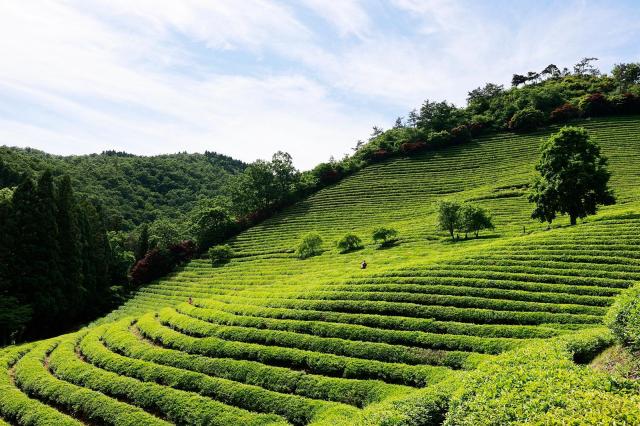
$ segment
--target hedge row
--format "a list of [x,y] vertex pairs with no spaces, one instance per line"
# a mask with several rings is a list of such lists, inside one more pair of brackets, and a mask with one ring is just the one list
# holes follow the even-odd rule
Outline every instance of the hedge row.
[[350,292],[312,291],[271,292],[255,290],[250,293],[252,298],[268,298],[276,295],[280,299],[344,301],[356,301],[404,303],[432,306],[450,306],[458,308],[466,308],[489,309],[499,311],[546,312],[575,314],[600,315],[606,314],[606,308],[598,306],[589,306],[570,304],[527,302],[511,300],[499,300],[487,298],[460,296],[455,296],[397,292],[393,293],[370,292],[372,293]]
[[[411,283],[401,283],[391,279],[384,279],[375,283],[351,282],[347,285],[337,284],[330,284],[322,286],[323,290],[333,292],[356,293],[396,293],[419,294],[418,298],[428,295],[437,295],[458,297],[462,296],[498,300],[508,300],[516,302],[527,302],[561,304],[582,305],[602,307],[608,306],[613,301],[608,297],[587,295],[569,294],[562,292],[542,292],[543,287],[539,286],[536,290],[527,289],[526,291],[495,288],[488,285],[479,287],[469,285],[465,282],[459,282],[453,285],[427,284],[423,282],[419,284]],[[291,287],[269,287],[269,291],[281,295],[285,293],[279,290],[287,290]],[[305,294],[313,294],[308,287],[306,287]],[[300,286],[297,286],[297,291],[300,292]],[[610,292],[609,288],[604,291]]]
[[316,399],[339,402],[361,407],[384,400],[391,395],[399,395],[408,393],[413,388],[371,380],[355,380],[320,376],[283,367],[268,366],[254,361],[237,360],[226,358],[213,358],[185,353],[180,351],[158,347],[140,340],[129,331],[130,320],[124,320],[109,326],[102,337],[107,348],[130,357],[214,376],[262,387],[277,392],[294,394]]
[[537,283],[503,280],[495,280],[474,278],[428,277],[388,277],[378,278],[366,277],[368,278],[346,281],[353,291],[358,291],[361,286],[365,288],[372,285],[388,285],[392,283],[398,286],[406,287],[409,291],[428,292],[442,288],[442,293],[455,294],[459,292],[466,294],[480,295],[485,294],[493,298],[538,301],[550,301],[554,294],[559,294],[559,298],[575,298],[583,304],[602,306],[608,302],[607,298],[619,294],[622,289],[597,287],[579,286],[560,284]]
[[193,353],[215,357],[226,357],[253,360],[272,365],[286,365],[292,368],[303,369],[313,373],[336,377],[363,379],[377,379],[389,383],[403,384],[413,386],[423,386],[445,379],[451,370],[445,367],[423,366],[413,366],[397,363],[389,363],[320,353],[298,349],[266,346],[249,343],[237,342],[229,342],[215,337],[197,338],[185,335],[163,326],[150,313],[139,318],[137,325],[144,336],[169,347],[189,353]]
[[228,341],[252,343],[277,347],[294,348],[316,352],[384,362],[396,362],[413,365],[422,364],[447,366],[458,369],[477,361],[480,356],[472,353],[451,351],[440,351],[396,345],[347,340],[339,338],[326,338],[285,331],[265,330],[232,326],[221,326],[180,314],[170,308],[166,308],[159,312],[158,316],[161,323],[188,335],[202,337],[215,337]]
[[188,304],[184,304],[175,308],[180,312],[199,319],[218,324],[295,332],[309,334],[322,337],[333,337],[350,340],[380,342],[390,344],[396,344],[444,350],[452,350],[496,354],[517,346],[523,341],[514,339],[501,339],[428,333],[416,331],[408,331],[386,330],[358,325],[340,324],[312,321],[288,320],[280,320],[236,315],[217,310],[198,308]]
[[278,414],[294,424],[307,424],[320,415],[331,409],[335,411],[340,409],[346,413],[351,408],[351,415],[355,414],[355,409],[339,404],[315,400],[294,395],[284,394],[263,389],[259,387],[240,383],[178,368],[160,365],[147,361],[129,358],[109,351],[99,339],[104,329],[94,329],[82,339],[79,346],[82,354],[93,364],[105,370],[124,376],[132,377],[147,382],[154,382],[165,386],[198,393],[226,404],[256,412]]
[[81,360],[75,352],[76,343],[84,334],[78,334],[62,341],[58,347],[51,352],[50,359],[50,368],[57,377],[86,389],[91,389],[138,406],[155,413],[160,413],[173,423],[187,424],[226,425],[236,422],[249,425],[286,424],[280,416],[255,414],[235,407],[231,407],[224,404],[196,394],[171,388],[154,383],[145,382],[97,368]]
[[547,323],[601,323],[601,316],[581,314],[575,314],[540,312],[501,311],[475,308],[464,308],[445,306],[428,306],[415,304],[379,301],[344,300],[336,301],[328,301],[289,299],[246,298],[227,296],[219,296],[216,300],[227,301],[231,303],[251,301],[253,305],[279,308],[302,309],[345,312],[350,313],[369,313],[426,318],[433,318],[446,321],[469,322],[479,324],[510,324],[537,325]]
[[314,310],[300,310],[296,309],[264,307],[244,304],[230,304],[208,299],[199,299],[194,302],[195,306],[219,310],[239,315],[254,316],[264,318],[287,319],[310,321],[319,321],[360,325],[383,329],[395,330],[418,331],[442,334],[452,334],[485,337],[493,337],[516,338],[520,339],[553,337],[560,334],[556,331],[537,326],[523,325],[505,325],[479,324],[439,321],[428,319],[408,317],[368,314],[359,314]]
[[499,356],[494,362],[485,364],[465,378],[461,387],[454,395],[445,425],[450,426],[456,425],[558,424],[611,424],[640,424],[640,400],[637,383],[579,366],[574,363],[575,351],[587,351],[594,346],[611,340],[599,330],[591,330],[566,340],[532,345]]
[[47,401],[54,406],[60,407],[73,413],[75,417],[82,417],[94,423],[123,426],[169,425],[169,423],[147,413],[139,408],[115,400],[101,393],[68,383],[53,376],[43,364],[51,351],[58,345],[58,341],[49,341],[38,345],[17,363],[15,369],[15,379],[18,386],[28,394]]
[[9,371],[18,360],[31,349],[31,346],[21,346],[0,352],[0,415],[7,420],[23,425],[32,425],[36,426],[45,425],[80,426],[82,423],[46,405],[35,399],[30,398],[15,386],[10,375]]
[[[551,275],[535,273],[530,274],[524,273],[502,272],[496,272],[489,270],[484,271],[454,270],[436,270],[431,271],[429,270],[403,270],[390,272],[386,273],[376,274],[375,277],[440,277],[463,278],[474,278],[487,279],[499,281],[504,280],[523,282],[558,284],[579,286],[621,288],[627,288],[632,282],[628,280],[617,280],[587,277],[556,275]],[[531,249],[526,251],[531,254]]]

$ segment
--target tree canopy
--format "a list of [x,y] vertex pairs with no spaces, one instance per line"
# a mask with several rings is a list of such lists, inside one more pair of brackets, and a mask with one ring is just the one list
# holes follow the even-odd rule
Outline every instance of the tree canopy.
[[607,158],[601,155],[599,145],[591,139],[585,128],[575,127],[563,127],[560,131],[554,134],[543,143],[540,158],[536,166],[539,175],[533,184],[529,200],[536,204],[531,217],[551,223],[558,213],[569,215],[571,224],[575,225],[578,218],[582,218],[595,213],[598,205],[606,205],[616,203],[612,190],[608,186],[610,174],[607,168]]

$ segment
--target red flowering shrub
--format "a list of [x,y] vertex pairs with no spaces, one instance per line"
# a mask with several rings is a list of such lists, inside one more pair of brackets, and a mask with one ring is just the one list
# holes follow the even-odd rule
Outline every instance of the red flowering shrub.
[[390,152],[385,149],[378,149],[372,153],[370,158],[372,162],[382,161],[384,159],[389,157],[390,156]]
[[403,143],[400,147],[401,152],[405,153],[406,154],[410,154],[418,152],[425,149],[427,145],[425,142],[405,142],[407,143]]
[[555,109],[550,113],[550,117],[551,121],[556,122],[565,122],[579,117],[580,113],[579,109],[570,103],[566,103],[561,106]]
[[192,258],[196,252],[196,247],[194,243],[190,241],[185,241],[171,246],[167,249],[160,249],[156,248],[147,252],[145,256],[134,265],[130,273],[131,285],[138,286],[148,283],[169,273],[178,265],[184,263]]
[[608,99],[600,92],[589,95],[587,95],[581,99],[579,105],[582,112],[585,117],[590,117],[603,116],[612,113],[612,106]]

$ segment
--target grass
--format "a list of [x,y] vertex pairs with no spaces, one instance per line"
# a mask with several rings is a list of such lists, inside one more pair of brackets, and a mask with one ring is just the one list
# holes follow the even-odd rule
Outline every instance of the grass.
[[[551,229],[530,220],[525,186],[532,176],[540,140],[555,129],[528,135],[499,134],[475,141],[470,145],[375,164],[291,207],[228,242],[236,255],[228,264],[213,268],[208,260],[195,260],[166,278],[143,288],[120,308],[82,331],[47,341],[5,349],[0,352],[0,418],[11,424],[132,424],[440,424],[492,424],[525,423],[523,415],[543,424],[553,419],[539,407],[549,406],[562,419],[579,418],[582,406],[596,417],[580,417],[586,422],[598,420],[634,423],[636,388],[624,382],[624,391],[612,385],[608,375],[573,362],[587,362],[613,340],[602,328],[602,318],[617,295],[640,279],[640,193],[636,185],[640,174],[640,119],[620,117],[583,122],[609,157],[618,203],[572,228],[564,218]],[[493,213],[496,231],[479,238],[452,242],[435,228],[435,202],[443,199],[474,200]],[[324,240],[323,253],[300,261],[293,253],[302,236],[316,231]],[[370,234],[380,226],[399,230],[398,245],[379,251]],[[568,404],[566,387],[518,393],[517,389],[531,389],[554,380],[580,384],[578,398]],[[340,255],[335,243],[347,233],[358,235],[366,245],[360,250]],[[619,416],[606,414],[588,396],[593,395],[627,412]],[[531,412],[518,412],[518,404],[528,401]],[[364,271],[358,267],[364,258],[369,266]],[[495,384],[505,390],[497,396]]]

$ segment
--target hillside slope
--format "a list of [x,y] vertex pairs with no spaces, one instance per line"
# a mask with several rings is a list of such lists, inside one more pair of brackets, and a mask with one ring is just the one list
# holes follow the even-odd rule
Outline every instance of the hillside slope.
[[[223,267],[212,268],[206,260],[196,260],[163,280],[143,288],[123,306],[89,328],[74,334],[0,351],[0,418],[15,424],[75,424],[79,421],[90,424],[361,424],[426,424],[442,422],[451,390],[475,368],[505,364],[501,355],[547,343],[596,336],[586,345],[594,352],[611,341],[601,319],[616,295],[640,278],[640,194],[636,184],[640,171],[640,119],[614,118],[583,122],[609,158],[618,203],[575,227],[558,226],[551,230],[530,220],[524,187],[532,175],[540,140],[554,130],[524,136],[502,134],[477,140],[474,144],[373,165],[236,237],[231,243],[239,256]],[[435,202],[445,198],[476,201],[494,213],[497,231],[483,238],[453,243],[435,230]],[[326,252],[301,262],[290,253],[302,234],[314,230],[324,238]],[[368,241],[372,228],[384,225],[396,226],[402,239],[399,245],[379,251]],[[357,233],[368,243],[364,250],[342,255],[332,246],[347,230]],[[358,268],[363,258],[371,265],[365,271]]]

